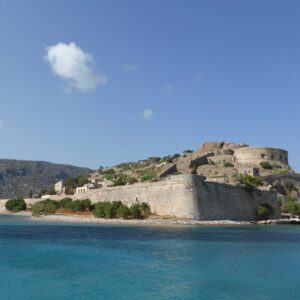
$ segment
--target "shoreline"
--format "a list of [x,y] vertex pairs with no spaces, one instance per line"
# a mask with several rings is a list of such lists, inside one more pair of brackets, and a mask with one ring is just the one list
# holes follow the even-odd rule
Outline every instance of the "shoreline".
[[201,221],[185,219],[162,219],[164,218],[155,219],[108,219],[92,217],[85,217],[76,215],[72,216],[68,215],[44,215],[46,216],[31,217],[32,220],[37,221],[61,222],[70,223],[100,224],[130,225],[159,225],[157,226],[164,225],[175,225],[173,226],[180,225],[240,225],[246,225],[251,224],[250,222],[240,221],[223,220],[209,221]]
[[257,221],[244,221],[222,220],[211,220],[203,221],[187,219],[171,218],[158,218],[136,219],[111,219],[97,218],[93,216],[71,215],[65,214],[43,215],[37,217],[33,216],[30,211],[22,211],[17,213],[4,212],[0,212],[0,215],[12,215],[29,217],[32,221],[56,222],[69,223],[94,224],[127,225],[135,225],[164,226],[181,226],[183,225],[188,226],[192,226],[196,225],[201,226],[213,226],[236,225],[296,225],[300,224],[300,219],[296,218],[288,219],[273,219]]

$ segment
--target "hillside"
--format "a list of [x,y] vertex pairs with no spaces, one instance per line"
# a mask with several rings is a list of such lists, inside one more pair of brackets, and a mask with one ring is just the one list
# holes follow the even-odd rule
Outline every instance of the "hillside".
[[91,170],[87,168],[83,168],[70,165],[57,164],[41,161],[28,161],[16,160],[0,159],[0,198],[9,198],[19,196],[27,196],[31,193],[37,194],[46,187],[51,187],[56,181],[63,180],[69,177],[75,177],[81,174],[88,174]]
[[[280,183],[299,187],[300,183],[297,176],[288,163],[288,154],[286,150],[264,147],[250,147],[246,144],[241,144],[226,142],[210,142],[202,144],[197,150],[186,150],[181,153],[162,157],[150,157],[147,159],[134,162],[123,163],[109,168],[102,168],[95,172],[91,172],[86,180],[88,189],[133,184],[139,182],[150,182],[164,180],[168,175],[187,174],[196,174],[201,176],[207,181],[223,183],[233,185],[242,185],[246,184],[240,176],[248,176],[244,180],[253,180],[252,177],[256,177],[257,185],[260,185],[262,189],[268,189],[270,184],[278,187]],[[272,177],[276,176],[276,180]]]

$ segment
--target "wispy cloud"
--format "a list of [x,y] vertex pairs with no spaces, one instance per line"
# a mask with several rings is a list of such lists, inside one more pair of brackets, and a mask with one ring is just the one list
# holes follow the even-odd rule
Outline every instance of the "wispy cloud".
[[175,87],[172,83],[169,83],[165,84],[164,88],[167,93],[171,94],[175,92]]
[[129,63],[131,64],[127,64],[123,65],[123,69],[128,72],[132,72],[137,70],[138,68],[138,64],[134,63]]
[[95,61],[92,55],[84,51],[74,43],[67,44],[63,43],[59,43],[57,44],[46,48],[46,53],[45,60],[49,63],[51,68],[54,73],[62,79],[68,81],[68,86],[66,90],[70,91],[72,87],[82,91],[87,91],[92,90],[101,85],[107,83],[107,79],[106,75],[102,74],[96,73],[94,69],[95,65]]
[[142,118],[147,120],[151,119],[153,115],[153,111],[150,109],[145,109],[143,113],[142,114]]

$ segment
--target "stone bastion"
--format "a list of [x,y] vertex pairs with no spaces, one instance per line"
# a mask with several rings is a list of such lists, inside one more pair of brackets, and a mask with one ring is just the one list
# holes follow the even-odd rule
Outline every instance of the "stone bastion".
[[[193,175],[174,175],[167,177],[164,181],[149,183],[140,183],[117,187],[110,187],[91,190],[84,194],[70,196],[74,199],[80,199],[89,198],[93,203],[103,201],[121,201],[126,204],[130,205],[136,201],[147,202],[150,206],[153,213],[162,216],[168,216],[198,220],[242,220],[247,221],[256,219],[257,208],[262,204],[269,203],[274,209],[274,218],[280,217],[280,211],[276,192],[262,191],[255,189],[250,189],[224,184],[204,181],[201,176]],[[28,205],[33,204],[42,199],[25,199]],[[0,210],[5,208],[5,199],[0,202]],[[54,200],[59,200],[63,196],[50,196]]]
[[244,165],[259,165],[261,162],[266,161],[272,164],[278,164],[282,166],[288,167],[289,166],[288,161],[288,153],[286,150],[273,148],[263,147],[244,147],[242,148],[236,149],[234,152],[234,158],[235,162]]

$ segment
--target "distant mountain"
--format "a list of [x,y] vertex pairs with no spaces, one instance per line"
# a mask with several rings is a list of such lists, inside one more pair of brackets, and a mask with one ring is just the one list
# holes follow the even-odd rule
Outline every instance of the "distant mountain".
[[41,161],[28,161],[18,160],[0,159],[0,199],[21,196],[27,196],[32,192],[37,195],[42,189],[53,186],[55,182],[66,179],[68,177],[76,177],[81,174],[88,174],[91,170],[87,168],[78,167],[70,165],[57,164]]

